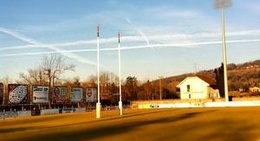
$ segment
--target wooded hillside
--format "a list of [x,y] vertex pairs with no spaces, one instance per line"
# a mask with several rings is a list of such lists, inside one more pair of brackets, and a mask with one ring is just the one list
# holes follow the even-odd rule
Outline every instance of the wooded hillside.
[[[242,88],[243,90],[248,91],[249,87],[253,87],[255,86],[259,87],[260,85],[260,60],[254,60],[256,61],[247,62],[240,64],[228,64],[228,74],[229,90],[232,91],[237,91]],[[196,73],[189,73],[171,77],[165,78],[165,83],[167,84],[175,82],[176,83],[180,82],[188,76],[196,74],[209,76],[210,77],[215,78],[216,76],[214,72],[215,69],[218,69],[216,68],[213,69],[200,71]]]

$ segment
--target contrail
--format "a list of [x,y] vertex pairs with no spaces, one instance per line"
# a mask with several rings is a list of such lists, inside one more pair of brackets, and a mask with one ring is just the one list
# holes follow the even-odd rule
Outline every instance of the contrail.
[[54,47],[63,46],[74,46],[81,45],[92,44],[96,44],[96,40],[88,40],[90,41],[78,40],[80,41],[68,42],[60,43],[46,44],[42,45],[36,44],[32,44],[28,45],[18,46],[6,47],[0,48],[0,50],[10,50],[23,49],[35,47],[41,47],[56,46]]
[[31,44],[38,45],[43,45],[34,40],[26,37],[16,32],[11,31],[7,29],[3,28],[0,27],[0,32],[4,33],[13,37],[17,39]]
[[67,52],[56,47],[52,45],[49,45],[41,43],[33,39],[27,37],[19,33],[15,32],[2,28],[0,28],[0,32],[1,32],[16,38],[16,39],[26,42],[30,44],[32,44],[36,46],[44,46],[50,49],[67,57],[72,58],[82,63],[93,65],[96,65],[96,63],[92,61],[87,60],[84,58],[75,54],[68,52]]
[[[37,48],[41,47],[52,46],[58,47],[61,46],[65,47],[63,46],[68,46],[72,47],[70,46],[87,45],[93,45],[91,44],[95,45],[96,44],[96,40],[90,40],[86,41],[84,40],[80,40],[78,41],[66,42],[60,43],[56,43],[40,45],[37,44],[36,46],[35,44],[23,45],[18,46],[4,47],[0,48],[0,51],[6,50],[10,50],[25,49],[35,47],[39,47]],[[140,41],[142,40],[136,36],[123,36],[125,37],[121,37],[123,38],[125,42],[129,42]],[[103,43],[114,43],[117,38],[115,37],[112,38],[100,39],[100,42]]]
[[[170,47],[188,47],[186,48],[202,45],[207,45],[222,44],[222,41],[214,41],[210,42],[198,42],[194,43],[170,44],[155,44],[151,45],[133,46],[129,46],[121,47],[121,50],[128,50],[141,49],[150,48],[151,46],[159,48]],[[35,55],[46,54],[53,53],[57,53],[53,51],[54,52],[39,52],[21,53],[11,54],[7,54],[0,56],[1,57],[19,56]],[[235,43],[245,43],[260,42],[260,39],[256,39],[254,40],[231,40],[226,42],[230,44]],[[98,50],[94,49],[79,49],[77,50],[67,50],[62,52],[65,53],[69,53],[86,52],[95,52]],[[119,49],[116,47],[112,48],[105,48],[99,50],[101,51],[116,51]]]
[[[7,47],[2,47],[1,46],[0,51],[9,50],[13,50],[30,48],[35,47],[46,47],[46,45],[58,47],[62,47],[69,46],[69,47],[81,45],[94,45],[96,44],[96,40],[94,39],[92,40],[81,40],[69,42],[54,43],[42,45],[36,45],[32,44],[26,45],[13,46]],[[180,40],[177,39],[177,42],[178,41],[185,39],[188,37],[199,38],[213,37],[217,37],[221,36],[217,33],[203,33],[201,34],[190,35],[182,34],[169,34],[150,36],[149,38],[151,39],[160,41],[165,40],[170,40],[174,38],[176,39],[177,38],[181,38]],[[245,31],[233,32],[227,33],[227,35],[232,36],[251,35],[255,35],[253,36],[259,35],[260,31],[260,30],[248,30],[250,31]],[[141,40],[139,37],[140,36],[124,36],[121,38],[125,41],[123,42],[131,42],[142,41],[143,37]],[[113,37],[111,38],[103,38],[99,41],[102,43],[114,43],[116,39],[117,38]],[[148,44],[146,45],[151,45],[148,39]]]
[[28,45],[15,46],[9,47],[4,47],[0,48],[0,51],[8,50],[12,50],[23,49],[35,47],[39,47],[41,46],[37,46],[35,45],[30,44]]
[[149,45],[150,47],[150,43],[146,35],[139,29],[133,24],[129,18],[126,18],[126,20],[129,24],[135,28],[135,29],[142,37],[146,42],[148,46]]

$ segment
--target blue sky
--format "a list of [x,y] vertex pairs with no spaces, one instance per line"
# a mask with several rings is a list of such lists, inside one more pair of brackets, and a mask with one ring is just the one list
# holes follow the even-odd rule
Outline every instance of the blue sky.
[[[119,30],[122,36],[121,41],[121,49],[122,75],[124,80],[127,76],[136,76],[138,80],[156,79],[160,76],[166,77],[174,75],[219,67],[222,60],[221,35],[221,19],[220,10],[213,9],[214,0],[165,0],[163,1],[157,0],[67,0],[0,0],[0,79],[8,77],[14,80],[19,79],[19,73],[27,73],[28,69],[37,67],[43,57],[44,56],[54,52],[62,54],[68,63],[74,63],[76,67],[75,71],[64,74],[63,78],[72,78],[79,75],[82,81],[86,80],[89,76],[96,73],[96,25],[100,24],[101,28],[100,39],[100,46],[101,50],[100,55],[101,71],[106,71],[118,74],[117,39],[117,34]],[[227,63],[240,63],[260,59],[260,0],[233,0],[233,5],[226,10]]]

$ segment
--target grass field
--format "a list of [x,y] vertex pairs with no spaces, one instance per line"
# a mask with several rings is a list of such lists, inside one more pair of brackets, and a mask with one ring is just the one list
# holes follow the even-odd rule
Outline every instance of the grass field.
[[124,115],[120,117],[117,111],[104,111],[101,113],[102,117],[101,119],[95,119],[95,112],[78,113],[54,115],[31,117],[23,117],[11,119],[0,120],[0,141],[18,140],[20,141],[24,140],[47,141],[78,141],[87,140],[116,141],[120,140],[125,141],[181,141],[231,141],[260,141],[260,107],[242,107],[240,108],[199,108],[177,109],[168,109],[130,110],[125,110]]

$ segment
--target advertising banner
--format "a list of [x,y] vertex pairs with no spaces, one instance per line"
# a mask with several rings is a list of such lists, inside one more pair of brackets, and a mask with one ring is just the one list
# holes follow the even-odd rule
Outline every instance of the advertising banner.
[[28,87],[27,85],[15,84],[8,84],[8,89],[9,99],[8,103],[11,104],[24,104],[28,102]]
[[69,96],[67,91],[67,87],[63,86],[55,86],[53,89],[53,103],[68,103],[69,101]]
[[94,87],[90,88],[86,88],[86,102],[96,102],[97,100],[97,88],[92,88]]
[[71,96],[71,102],[77,103],[78,102],[83,102],[83,88],[79,87],[72,87],[71,89],[71,93],[70,98]]
[[0,83],[0,105],[2,105],[3,101],[3,89],[4,91],[3,83]]
[[49,96],[49,87],[47,86],[34,86],[36,85],[32,86],[33,101],[31,102],[36,103],[48,103],[49,99],[48,100]]

